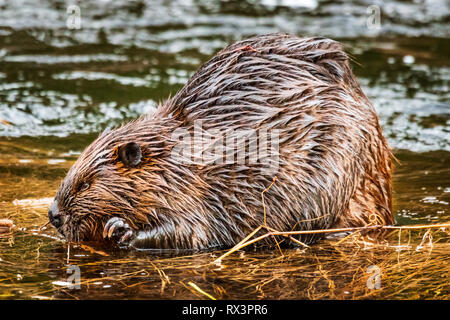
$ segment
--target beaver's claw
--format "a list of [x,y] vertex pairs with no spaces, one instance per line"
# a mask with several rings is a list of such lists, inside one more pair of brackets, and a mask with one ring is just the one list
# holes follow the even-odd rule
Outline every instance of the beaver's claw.
[[134,234],[133,230],[124,219],[118,217],[114,217],[109,219],[104,228],[103,233],[103,239],[112,239],[116,240],[119,245],[126,245],[130,241]]

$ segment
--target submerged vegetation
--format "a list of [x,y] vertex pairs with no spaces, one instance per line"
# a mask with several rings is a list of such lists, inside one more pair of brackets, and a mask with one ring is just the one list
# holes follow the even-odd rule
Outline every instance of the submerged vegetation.
[[[0,237],[0,245],[11,247],[2,254],[0,277],[1,298],[26,297],[37,299],[68,298],[84,299],[93,297],[103,299],[124,297],[178,299],[182,298],[205,299],[353,299],[377,298],[390,299],[450,299],[449,280],[450,273],[449,224],[444,227],[408,229],[392,230],[380,240],[376,240],[358,231],[344,237],[324,240],[313,246],[279,251],[275,248],[257,249],[253,247],[239,250],[221,260],[217,258],[228,251],[177,254],[157,250],[130,253],[109,251],[84,244],[67,244],[37,230],[17,231],[12,235]],[[81,271],[80,289],[69,289],[66,270],[75,264]],[[24,259],[28,260],[27,266],[18,267],[16,263]],[[37,280],[40,286],[32,285]]]

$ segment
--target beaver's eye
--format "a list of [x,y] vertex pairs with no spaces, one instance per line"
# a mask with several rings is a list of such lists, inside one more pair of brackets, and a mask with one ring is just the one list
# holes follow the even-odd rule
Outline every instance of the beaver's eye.
[[83,183],[80,189],[80,191],[84,191],[88,189],[90,187],[89,183]]

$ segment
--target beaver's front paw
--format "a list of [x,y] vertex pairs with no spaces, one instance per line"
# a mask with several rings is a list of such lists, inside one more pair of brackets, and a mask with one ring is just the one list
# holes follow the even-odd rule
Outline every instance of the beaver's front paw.
[[103,239],[111,239],[115,241],[120,246],[127,246],[134,237],[135,233],[133,230],[124,219],[118,217],[114,217],[109,219],[104,228],[103,233]]

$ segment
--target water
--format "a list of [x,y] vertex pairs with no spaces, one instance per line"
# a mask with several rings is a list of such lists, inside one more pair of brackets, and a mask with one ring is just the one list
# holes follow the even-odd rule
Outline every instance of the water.
[[[61,180],[78,155],[103,129],[118,125],[152,109],[182,86],[199,65],[228,43],[251,35],[275,32],[326,36],[342,41],[356,62],[352,66],[364,90],[376,107],[386,136],[398,159],[394,179],[394,210],[398,224],[444,223],[450,220],[450,101],[448,92],[450,44],[450,7],[447,1],[355,1],[347,2],[269,0],[257,1],[86,1],[79,3],[81,13],[81,29],[68,29],[67,3],[63,1],[0,1],[0,218],[11,218],[17,226],[15,234],[0,237],[0,298],[207,298],[189,285],[190,281],[219,298],[449,298],[448,233],[439,230],[433,233],[434,248],[420,249],[424,231],[400,235],[401,248],[379,247],[363,250],[350,243],[324,242],[308,250],[287,250],[282,258],[277,250],[236,253],[219,266],[207,265],[222,252],[211,252],[174,259],[161,253],[117,252],[88,247],[72,246],[69,253],[67,244],[57,239],[56,231],[50,227],[36,231],[48,221],[46,213]],[[366,268],[374,264],[381,266],[384,273],[382,289],[370,291],[366,286]],[[68,265],[80,266],[82,289],[72,291],[63,285],[69,276]],[[381,10],[381,28],[367,27],[369,5],[378,5]],[[412,271],[420,265],[425,279],[412,276]],[[399,234],[389,237],[390,245],[397,243]]]

